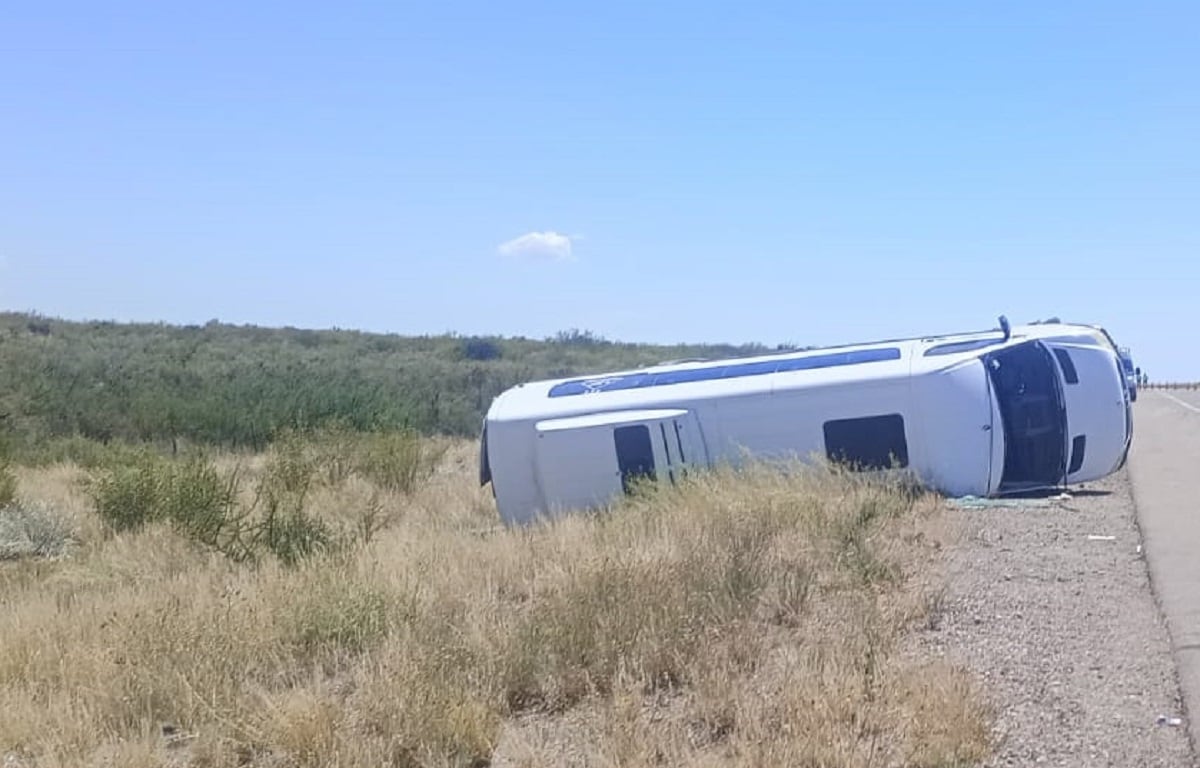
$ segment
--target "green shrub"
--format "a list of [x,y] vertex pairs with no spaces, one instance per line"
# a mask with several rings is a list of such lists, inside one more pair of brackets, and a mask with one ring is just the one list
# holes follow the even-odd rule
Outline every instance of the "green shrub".
[[16,478],[11,466],[6,458],[0,457],[0,508],[8,505],[14,502],[16,498],[17,485]]
[[89,476],[88,491],[96,512],[109,527],[116,531],[134,530],[163,517],[163,497],[169,480],[167,467],[164,461],[144,456],[135,463],[99,469]]
[[0,509],[15,501],[17,489],[16,477],[12,467],[12,453],[7,435],[0,434]]
[[412,429],[364,436],[360,449],[357,468],[359,473],[379,487],[389,490],[410,493],[417,487],[418,482],[428,477],[436,464],[436,458],[423,445],[420,436]]
[[211,463],[198,457],[170,467],[165,474],[166,481],[162,489],[161,508],[164,517],[191,538],[214,548],[235,559],[244,559],[249,556],[243,541],[246,531],[246,514],[238,505],[239,476],[236,471],[224,478]]
[[270,496],[281,499],[293,499],[301,503],[310,489],[316,470],[316,462],[310,454],[304,434],[295,430],[289,429],[280,432],[272,443],[262,481],[262,487]]
[[287,565],[294,565],[310,556],[330,551],[335,548],[336,540],[332,530],[320,519],[308,513],[301,507],[285,508],[275,503],[269,502],[263,517],[254,525],[252,541],[255,547],[265,549]]
[[498,343],[490,339],[475,337],[464,339],[460,344],[460,354],[464,359],[476,361],[486,361],[499,359],[502,355],[502,350]]
[[208,460],[198,456],[182,461],[146,457],[133,466],[118,466],[96,471],[90,478],[89,490],[96,513],[115,531],[135,530],[153,521],[168,521],[189,539],[212,548],[237,561],[252,560],[268,552],[290,566],[316,553],[332,550],[336,539],[328,526],[304,510],[304,499],[308,481],[298,469],[294,454],[285,452],[280,460],[269,464],[253,505],[239,503],[241,479],[237,470],[225,476]]
[[356,463],[356,453],[360,435],[344,422],[338,421],[324,426],[311,434],[310,447],[313,452],[312,462],[317,481],[331,487],[340,487],[354,471]]

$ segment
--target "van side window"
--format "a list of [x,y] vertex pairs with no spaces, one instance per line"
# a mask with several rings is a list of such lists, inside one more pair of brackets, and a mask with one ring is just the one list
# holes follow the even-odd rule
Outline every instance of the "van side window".
[[925,351],[924,356],[937,356],[955,354],[963,352],[970,351],[996,345],[1002,343],[1001,339],[991,338],[945,343],[931,347]]
[[826,421],[823,426],[827,456],[832,461],[845,462],[859,469],[886,469],[894,466],[902,468],[908,466],[908,456],[903,417],[898,413],[861,418]]
[[1086,435],[1080,435],[1073,438],[1070,462],[1068,474],[1073,474],[1081,469],[1085,458],[1086,442]]
[[640,476],[655,477],[655,465],[649,429],[645,424],[614,428],[614,438],[618,467],[621,475],[623,491],[630,493],[631,481]]
[[1078,384],[1079,382],[1077,371],[1069,354],[1065,349],[1055,348],[1054,353],[1062,369],[1065,380],[1067,384]]

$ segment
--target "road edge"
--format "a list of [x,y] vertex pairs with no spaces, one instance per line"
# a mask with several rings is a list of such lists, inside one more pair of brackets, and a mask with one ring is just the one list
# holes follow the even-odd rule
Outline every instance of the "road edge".
[[[1200,603],[1200,594],[1188,595],[1189,574],[1200,575],[1200,559],[1192,548],[1189,558],[1188,540],[1171,523],[1178,520],[1180,508],[1170,502],[1164,478],[1187,477],[1187,471],[1195,472],[1195,466],[1173,466],[1179,456],[1153,443],[1146,445],[1147,433],[1155,434],[1156,430],[1147,430],[1143,424],[1140,430],[1135,426],[1134,446],[1131,450],[1127,466],[1133,499],[1134,519],[1142,545],[1142,559],[1155,603],[1166,629],[1175,666],[1175,679],[1182,711],[1162,714],[1182,716],[1195,766],[1200,755],[1200,663],[1200,643],[1193,642],[1188,635],[1198,630],[1188,622],[1189,606]],[[1135,419],[1140,415],[1150,422],[1160,421],[1159,430],[1172,428],[1170,409],[1178,408],[1165,397],[1155,397],[1150,405],[1142,398]],[[1153,467],[1143,464],[1158,458],[1158,465]]]

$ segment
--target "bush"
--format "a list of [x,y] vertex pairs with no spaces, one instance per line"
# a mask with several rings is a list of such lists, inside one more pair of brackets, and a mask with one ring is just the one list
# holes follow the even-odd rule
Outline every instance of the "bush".
[[245,533],[245,514],[238,506],[239,476],[236,471],[224,478],[211,463],[196,457],[178,465],[172,466],[165,472],[160,503],[163,516],[191,538],[214,548],[235,559],[244,559],[250,555],[242,540]]
[[553,342],[561,345],[590,347],[608,345],[612,344],[607,339],[588,330],[580,330],[576,328],[557,332],[552,339]]
[[265,493],[271,497],[280,500],[289,499],[298,504],[302,504],[310,489],[318,465],[310,455],[302,433],[291,429],[280,431],[272,444],[261,485]]
[[496,342],[481,338],[464,339],[460,346],[461,356],[466,359],[476,361],[487,361],[501,358],[501,348]]
[[330,550],[335,540],[329,527],[304,511],[304,501],[310,476],[301,471],[302,464],[290,447],[270,461],[253,505],[239,504],[241,481],[237,471],[223,476],[209,460],[197,456],[182,462],[147,457],[134,466],[118,466],[99,471],[90,478],[89,489],[96,512],[114,531],[135,530],[154,521],[167,521],[191,540],[212,548],[237,561],[252,560],[268,551],[290,566],[315,553]]
[[12,503],[16,499],[17,485],[16,477],[12,467],[12,452],[6,435],[0,435],[0,509]]
[[165,463],[144,455],[135,463],[98,470],[89,476],[88,490],[96,512],[109,527],[116,531],[136,530],[148,523],[161,519],[163,515],[163,497],[165,492],[166,470]]
[[318,481],[330,487],[337,487],[342,485],[354,471],[355,463],[355,453],[360,434],[341,421],[336,421],[313,431],[309,440],[313,452],[312,467]]
[[11,504],[0,506],[0,560],[13,559],[24,557],[57,557],[65,552],[72,538],[70,530],[51,508],[42,504]]
[[[240,562],[268,554],[291,566],[316,554],[333,551],[344,543],[335,529],[305,509],[314,483],[319,479],[332,483],[344,481],[351,472],[358,473],[385,491],[411,493],[432,472],[443,451],[429,449],[415,431],[389,432],[362,435],[341,427],[331,427],[316,434],[336,436],[336,441],[310,440],[307,432],[291,429],[277,433],[252,503],[240,503],[241,477],[237,471],[224,475],[202,454],[177,461],[144,451],[131,458],[122,452],[120,462],[105,463],[93,469],[86,486],[96,512],[112,531],[129,531],[157,521],[167,521],[187,537]],[[374,496],[354,535],[368,542],[382,523],[379,498]]]
[[381,488],[402,493],[411,493],[420,481],[431,475],[440,455],[425,449],[420,437],[414,430],[401,431],[375,434],[364,437],[361,444],[357,466],[359,473]]
[[287,565],[294,565],[309,557],[335,548],[336,540],[332,531],[323,521],[305,511],[302,506],[286,507],[277,500],[268,498],[268,506],[263,516],[252,528],[251,549],[265,549]]
[[15,501],[17,488],[16,478],[7,459],[0,455],[0,507],[7,506]]

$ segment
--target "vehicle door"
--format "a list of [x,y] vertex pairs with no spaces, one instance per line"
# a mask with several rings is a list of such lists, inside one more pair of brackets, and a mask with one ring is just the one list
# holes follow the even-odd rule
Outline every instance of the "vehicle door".
[[685,409],[658,409],[614,412],[551,420],[537,424],[538,481],[548,511],[601,504],[618,494],[631,492],[639,481],[678,482],[690,468],[707,464],[707,455],[695,414]]

